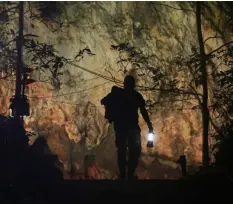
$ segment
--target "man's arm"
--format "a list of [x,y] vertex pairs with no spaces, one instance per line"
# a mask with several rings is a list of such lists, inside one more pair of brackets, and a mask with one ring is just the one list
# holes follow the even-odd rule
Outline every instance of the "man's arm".
[[145,101],[141,94],[140,93],[139,105],[140,111],[141,113],[143,118],[147,124],[149,131],[149,132],[153,132],[153,129],[152,124],[149,117],[148,113],[145,106],[146,106],[145,103]]

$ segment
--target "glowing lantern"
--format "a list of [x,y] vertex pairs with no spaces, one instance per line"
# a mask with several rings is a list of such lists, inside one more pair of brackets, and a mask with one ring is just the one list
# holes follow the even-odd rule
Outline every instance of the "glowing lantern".
[[149,132],[147,135],[147,146],[148,148],[152,148],[153,147],[153,143],[157,141],[157,134],[156,136],[153,132]]

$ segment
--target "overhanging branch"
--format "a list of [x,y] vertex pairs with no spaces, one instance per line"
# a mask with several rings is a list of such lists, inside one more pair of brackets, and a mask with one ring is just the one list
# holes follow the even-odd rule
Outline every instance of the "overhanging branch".
[[230,41],[222,45],[214,50],[207,54],[205,55],[208,57],[212,56],[211,55],[224,47],[233,43],[233,41]]

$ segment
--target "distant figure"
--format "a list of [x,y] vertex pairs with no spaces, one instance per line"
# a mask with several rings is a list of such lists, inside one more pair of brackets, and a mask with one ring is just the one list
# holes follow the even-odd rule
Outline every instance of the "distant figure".
[[[141,130],[138,124],[138,108],[148,126],[149,132],[153,132],[153,128],[151,123],[147,112],[145,106],[145,101],[143,97],[140,93],[135,90],[135,80],[133,76],[129,75],[124,78],[124,89],[114,86],[112,89],[111,93],[101,100],[101,104],[105,105],[106,111],[105,117],[110,120],[108,121],[114,123],[114,128],[116,137],[115,144],[116,142],[117,152],[118,164],[120,175],[120,179],[125,179],[127,175],[128,179],[135,179],[135,171],[137,167],[141,152]],[[128,153],[128,162],[127,159],[127,151]],[[128,167],[128,169],[125,168]]]

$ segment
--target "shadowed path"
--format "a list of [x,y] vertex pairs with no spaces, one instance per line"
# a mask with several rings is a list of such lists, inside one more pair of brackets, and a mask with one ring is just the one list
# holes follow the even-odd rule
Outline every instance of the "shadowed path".
[[62,203],[75,203],[90,201],[90,203],[98,201],[104,201],[112,203],[114,201],[123,203],[127,199],[131,199],[132,202],[143,202],[163,203],[167,202],[178,203],[198,203],[204,200],[209,201],[206,203],[213,202],[228,203],[232,201],[231,194],[228,192],[232,191],[232,183],[223,179],[209,181],[199,180],[188,181],[184,180],[173,181],[169,180],[151,180],[145,181],[141,180],[135,181],[113,181],[109,180],[95,181],[63,181],[59,183],[40,183],[39,181],[19,183],[14,185],[11,187],[2,187],[0,199],[6,203],[53,203],[57,202]]

